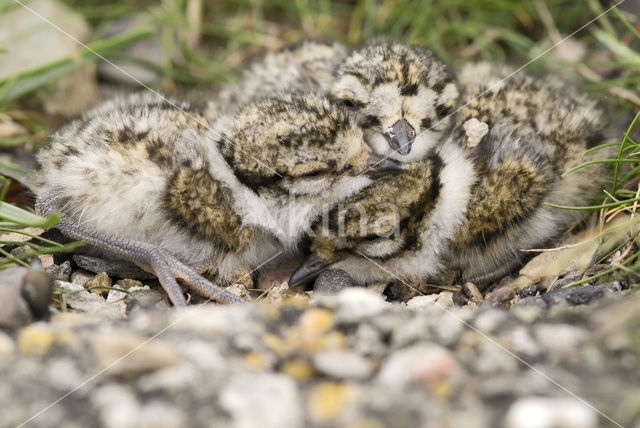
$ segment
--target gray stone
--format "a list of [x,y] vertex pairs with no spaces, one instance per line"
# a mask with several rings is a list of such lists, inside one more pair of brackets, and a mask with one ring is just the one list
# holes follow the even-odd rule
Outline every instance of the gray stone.
[[121,313],[117,307],[109,304],[101,297],[88,291],[81,286],[63,281],[56,281],[56,286],[64,295],[64,301],[67,307],[78,311],[90,313],[95,316],[107,319],[119,319],[123,318],[125,314]]
[[176,349],[163,339],[154,338],[153,340],[125,331],[118,331],[114,330],[93,334],[90,339],[90,345],[99,364],[108,374],[121,377],[135,377],[147,372],[151,372],[166,367],[174,365],[178,360],[178,355]]
[[336,314],[336,318],[341,322],[354,322],[366,317],[373,317],[392,305],[384,301],[382,297],[364,288],[356,287],[344,289],[336,296],[336,300],[338,307]]
[[135,428],[139,426],[138,419],[141,410],[140,405],[132,389],[128,386],[117,384],[106,384],[95,389],[90,395],[89,400],[93,407],[97,409],[100,421],[103,427],[108,428]]
[[435,344],[425,343],[421,343],[408,348],[399,350],[392,354],[389,358],[383,365],[376,380],[383,385],[395,386],[403,386],[413,382],[423,382],[428,383],[438,381],[444,379],[451,379],[459,369],[457,360],[453,354],[445,348]]
[[22,282],[25,275],[29,269],[22,267],[13,267],[0,271],[0,328],[6,328],[15,329],[34,321],[35,319],[28,304],[22,294]]
[[70,276],[72,272],[71,264],[69,261],[65,261],[65,262],[59,265],[52,265],[48,267],[45,271],[55,280],[63,281],[68,282],[70,281]]
[[315,355],[313,359],[313,364],[317,371],[335,379],[353,379],[360,380],[368,378],[373,373],[373,364],[367,359],[351,351],[324,351]]
[[572,325],[566,324],[553,324],[543,323],[536,326],[534,330],[535,336],[543,347],[553,354],[560,357],[567,357],[575,354],[579,351],[579,347],[587,341],[589,337],[588,331]]
[[601,297],[604,292],[603,288],[587,285],[583,285],[565,289],[559,289],[547,293],[542,296],[543,300],[549,304],[556,304],[560,302],[565,301],[571,305],[580,305],[588,303],[597,298]]
[[[169,304],[167,300],[167,295],[157,290],[148,288],[143,288],[141,289],[135,289],[124,295],[124,302],[126,305],[126,313],[129,315],[140,310],[144,311],[169,308]],[[121,291],[120,294],[124,294]]]
[[321,273],[316,280],[314,286],[314,291],[317,293],[332,295],[336,295],[343,289],[355,286],[353,280],[344,270],[338,269],[328,269]]
[[83,269],[73,271],[70,276],[69,281],[64,282],[70,282],[77,285],[84,286],[96,276],[95,274],[90,272]]
[[241,373],[232,377],[229,383],[225,386],[220,395],[219,400],[220,405],[231,415],[231,422],[228,426],[236,428],[251,428],[260,427],[264,428],[301,427],[303,423],[302,404],[295,382],[290,378],[282,375],[257,373],[253,374]]
[[74,262],[80,267],[96,274],[103,272],[105,272],[111,277],[123,278],[146,279],[155,279],[156,277],[152,274],[143,270],[134,264],[125,260],[105,260],[90,256],[76,254],[73,257]]

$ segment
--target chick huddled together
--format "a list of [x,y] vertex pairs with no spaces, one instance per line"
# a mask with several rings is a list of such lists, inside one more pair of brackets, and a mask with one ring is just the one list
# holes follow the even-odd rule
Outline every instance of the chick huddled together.
[[555,80],[538,79],[486,64],[472,64],[456,75],[424,48],[379,40],[352,52],[338,44],[307,42],[270,54],[247,69],[238,83],[228,87],[203,108],[151,95],[136,95],[107,103],[58,131],[38,156],[39,164],[31,179],[39,213],[61,212],[60,230],[65,234],[121,256],[156,274],[175,305],[186,304],[176,278],[207,298],[227,303],[241,300],[202,276],[206,271],[225,283],[238,279],[238,272],[250,273],[283,253],[308,252],[306,260],[289,280],[292,285],[307,282],[329,267],[344,269],[359,284],[400,281],[408,284],[438,280],[445,273],[457,280],[484,282],[503,276],[520,263],[520,249],[542,246],[577,218],[576,211],[556,210],[544,204],[583,205],[597,194],[604,172],[596,166],[561,177],[569,167],[607,154],[605,150],[584,153],[606,139],[607,126],[600,106]]

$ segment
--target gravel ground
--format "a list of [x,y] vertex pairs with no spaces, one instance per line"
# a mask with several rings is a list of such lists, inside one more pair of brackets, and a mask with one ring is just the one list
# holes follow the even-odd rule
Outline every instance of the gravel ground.
[[[195,305],[182,309],[169,308],[163,293],[131,279],[114,283],[108,275],[96,275],[80,270],[72,273],[69,264],[50,268],[62,280],[55,283],[63,291],[54,301],[67,312],[56,310],[49,320],[7,327],[7,316],[24,312],[12,297],[4,295],[0,317],[0,364],[0,427],[19,426],[64,427],[203,427],[210,426],[253,427],[544,427],[585,428],[605,426],[640,427],[640,293],[623,290],[618,282],[543,292],[534,286],[497,298],[461,298],[448,290],[436,295],[418,296],[405,303],[389,303],[377,292],[360,288],[346,288],[336,295],[286,295],[286,286],[271,291],[264,300],[237,306]],[[129,293],[99,295],[84,288],[92,285],[122,287]],[[331,280],[340,281],[340,275],[327,275]]]

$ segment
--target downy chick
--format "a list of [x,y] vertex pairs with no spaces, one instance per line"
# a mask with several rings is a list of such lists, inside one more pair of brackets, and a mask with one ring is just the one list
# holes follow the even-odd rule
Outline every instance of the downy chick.
[[329,94],[333,101],[350,109],[356,113],[367,140],[376,153],[406,162],[424,159],[429,151],[445,141],[452,126],[452,120],[449,116],[458,105],[459,92],[456,81],[446,66],[434,57],[430,51],[420,47],[378,40],[351,53],[336,70]]
[[315,41],[303,41],[299,43],[287,46],[276,52],[268,53],[262,60],[254,62],[243,72],[239,81],[222,89],[216,98],[207,104],[206,117],[211,120],[215,119],[230,108],[267,96],[277,95],[286,92],[324,94],[328,92],[329,86],[333,81],[333,75],[337,66],[343,62],[347,55],[347,49],[339,43],[326,43]]
[[[202,112],[188,105],[140,95],[123,100],[109,102],[57,132],[38,156],[40,166],[33,174],[30,186],[37,196],[36,208],[42,215],[59,210],[62,219],[57,227],[67,235],[126,258],[158,276],[174,305],[185,305],[185,300],[175,278],[181,279],[190,287],[204,296],[221,302],[235,302],[240,300],[197,274],[215,265],[220,279],[230,278],[236,269],[257,266],[281,251],[295,246],[308,226],[327,204],[334,204],[370,184],[372,174],[361,175],[367,168],[382,159],[371,155],[359,129],[348,114],[321,97],[284,95],[250,104],[231,116],[222,118],[207,130]],[[398,162],[382,162],[374,174],[400,168]]]
[[[292,279],[309,278],[336,260],[343,260],[334,265],[351,273],[356,281],[372,282],[364,272],[374,266],[363,254],[382,267],[388,267],[387,280],[411,278],[430,279],[440,266],[457,273],[458,280],[484,284],[509,272],[521,261],[521,249],[542,246],[579,217],[579,212],[550,208],[545,202],[568,206],[584,205],[596,196],[604,178],[603,167],[590,167],[562,177],[567,169],[583,162],[608,156],[606,149],[585,155],[585,151],[605,140],[606,121],[603,110],[593,101],[551,79],[539,80],[520,73],[501,83],[511,73],[508,69],[479,64],[464,68],[457,85],[464,90],[462,99],[471,101],[451,118],[446,141],[437,145],[425,145],[423,140],[416,140],[423,148],[428,146],[426,158],[451,152],[467,164],[447,179],[441,178],[440,182],[456,188],[458,195],[470,194],[469,199],[457,198],[460,204],[454,218],[462,211],[457,229],[436,229],[445,242],[433,247],[431,257],[419,259],[435,265],[431,268],[406,262],[405,247],[399,246],[397,237],[367,235],[367,228],[352,227],[353,235],[339,238],[329,224],[329,239],[315,238],[315,253]],[[401,176],[378,182],[350,201],[362,196],[360,203],[366,206],[376,199],[386,198],[391,204],[404,203],[402,192],[417,192],[410,186],[405,189]],[[399,206],[397,224],[402,242],[416,242],[416,232],[406,226],[425,214],[434,223],[450,216],[447,210],[428,209],[426,213],[418,213]],[[488,125],[488,133],[471,145],[463,125],[473,118]],[[362,246],[369,248],[400,248],[396,253],[385,251],[376,259],[373,252],[361,251]],[[367,212],[366,225],[377,225],[384,213]],[[411,171],[425,164],[412,162],[406,166]],[[395,181],[395,190],[384,190],[384,186]],[[403,96],[397,95],[395,99],[384,103],[400,103]],[[403,81],[397,80],[389,86],[402,87]],[[344,253],[331,259],[332,253],[339,249]],[[419,235],[433,233],[424,229],[417,229]],[[408,117],[413,114],[410,109],[403,112]],[[432,182],[426,180],[425,187],[431,188]],[[393,50],[383,57],[393,58]],[[440,197],[447,192],[430,193]],[[361,230],[365,231],[358,240],[357,233]],[[431,201],[437,207],[442,201]],[[413,105],[404,100],[401,105]],[[370,97],[367,108],[372,108]]]

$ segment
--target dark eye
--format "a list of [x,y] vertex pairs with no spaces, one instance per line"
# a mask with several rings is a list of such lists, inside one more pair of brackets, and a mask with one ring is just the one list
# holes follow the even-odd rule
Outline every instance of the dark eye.
[[439,118],[440,117],[441,118],[450,114],[451,110],[451,108],[443,105],[440,105],[436,106],[436,112]]
[[371,233],[371,234],[364,235],[362,239],[366,241],[374,241],[383,237],[385,236],[379,234]]
[[301,178],[312,178],[317,177],[328,174],[330,171],[327,169],[318,169],[306,173],[299,176]]
[[342,99],[341,102],[342,105],[348,108],[353,109],[357,107],[357,104],[355,100],[349,99]]

